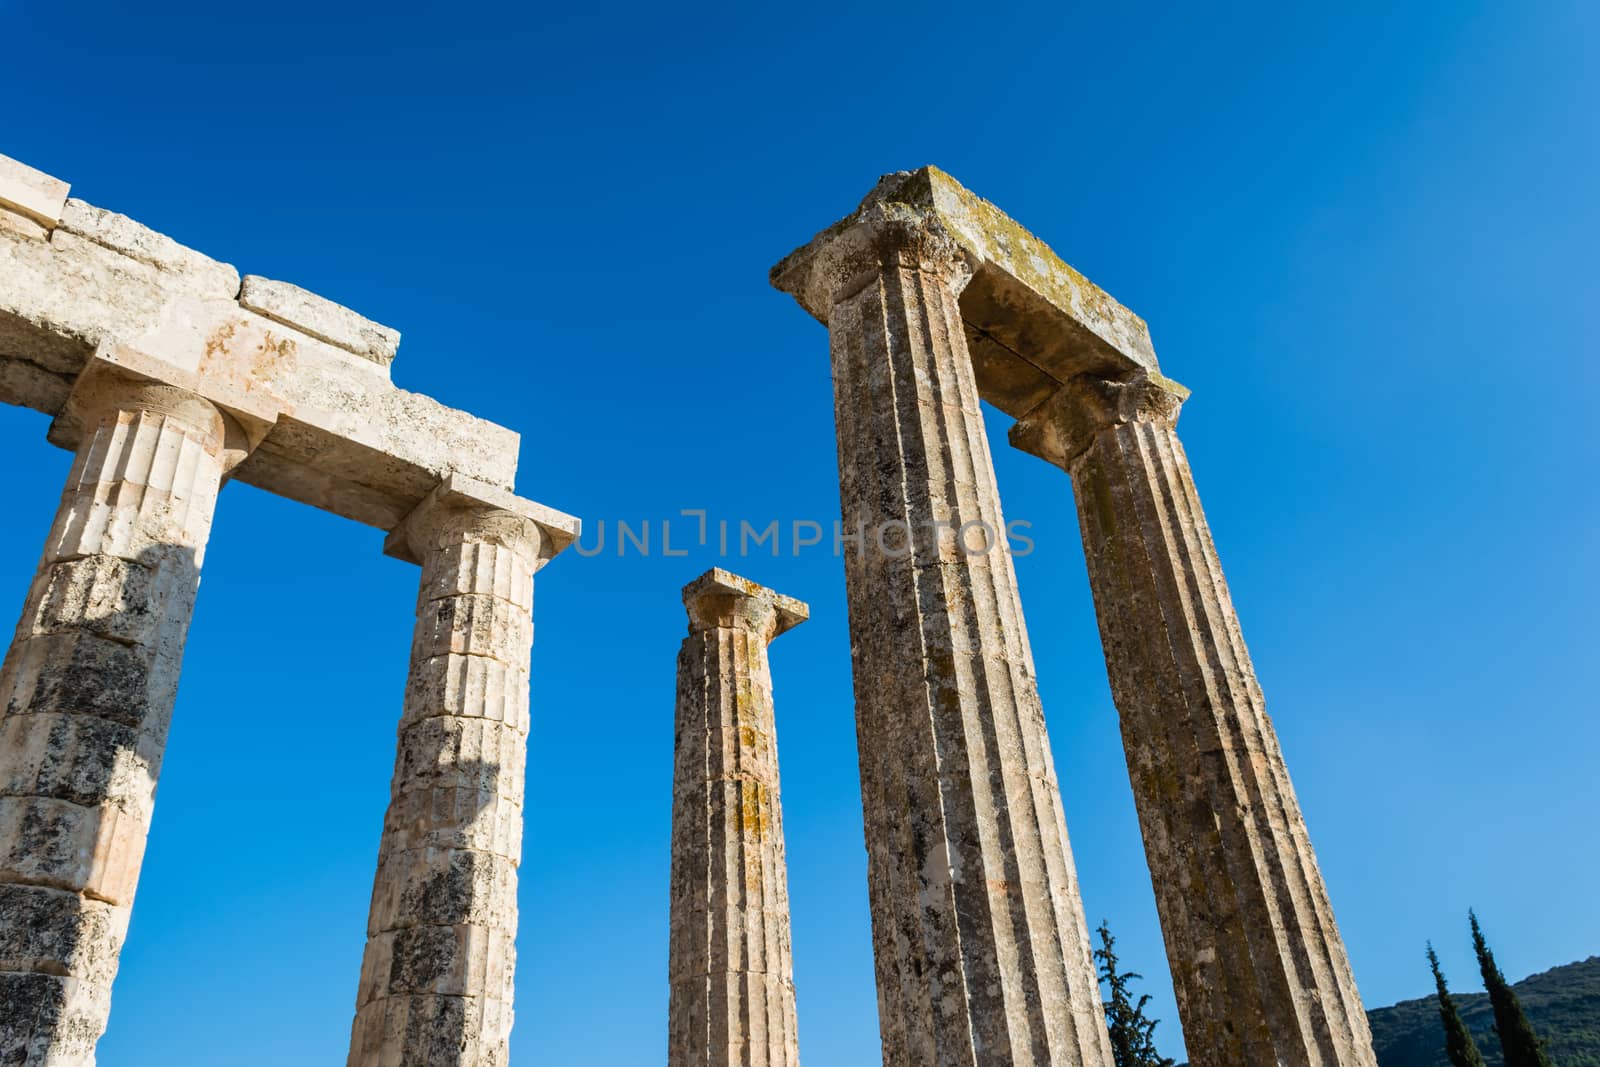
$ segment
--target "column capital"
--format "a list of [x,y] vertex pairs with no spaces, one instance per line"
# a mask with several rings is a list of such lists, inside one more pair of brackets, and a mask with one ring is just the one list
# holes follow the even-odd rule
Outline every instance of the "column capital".
[[854,213],[818,234],[811,242],[787,256],[770,271],[771,284],[794,297],[811,314],[826,325],[835,303],[856,293],[876,277],[891,268],[917,269],[942,276],[956,295],[966,287],[979,263],[976,256],[960,241],[928,199],[918,195],[924,185],[916,180],[923,173],[886,175]]
[[579,519],[517,496],[506,490],[452,471],[392,529],[385,541],[384,554],[420,565],[432,549],[453,547],[469,540],[488,541],[527,552],[536,570],[577,539],[581,526]]
[[809,606],[803,602],[720,568],[712,568],[684,587],[682,593],[691,634],[718,628],[741,628],[759,632],[767,641],[809,619]]
[[179,369],[127,345],[103,340],[84,364],[63,407],[52,422],[46,437],[51,443],[72,451],[109,411],[138,410],[169,414],[215,436],[214,452],[222,457],[224,475],[248,456],[275,425],[280,411],[275,403]]
[[1178,383],[1153,371],[1122,380],[1113,380],[1094,375],[1079,375],[1064,383],[1011,427],[1007,435],[1011,445],[1065,469],[1088,448],[1095,435],[1112,426],[1135,422],[1150,422],[1168,426],[1175,424],[1181,406],[1191,391]]

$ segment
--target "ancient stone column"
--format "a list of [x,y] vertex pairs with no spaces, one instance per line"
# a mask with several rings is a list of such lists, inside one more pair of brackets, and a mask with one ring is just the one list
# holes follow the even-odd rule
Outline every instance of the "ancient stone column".
[[767,647],[772,638],[807,619],[807,605],[720,569],[713,569],[683,589],[690,626],[678,659],[672,842],[669,1041],[668,1067],[799,1067],[788,899],[773,702]]
[[1038,1067],[1112,1063],[1096,976],[1011,558],[1005,548],[1006,529],[956,297],[971,274],[959,248],[938,228],[898,218],[899,206],[867,203],[848,226],[832,228],[774,272],[781,275],[803,256],[829,281],[825,297],[831,346],[858,735],[882,1043],[886,1067]]
[[79,441],[65,491],[0,677],[0,1063],[91,1066],[96,1042],[107,1024],[111,990],[137,884],[188,629],[219,487],[226,468],[243,456],[236,428],[212,403],[180,388],[92,375],[86,371],[72,397]]
[[451,475],[391,534],[386,551],[423,566],[410,668],[398,733],[397,758],[380,847],[348,1063],[353,1067],[505,1067],[512,1017],[517,871],[521,850],[534,572],[577,533],[575,521],[459,475]]
[[1119,710],[1126,752],[1190,1058],[1195,1067],[1376,1065],[1368,1025],[1316,861],[1174,424],[1187,390],[1148,372],[1115,382],[1091,375],[1069,382],[1012,428],[1012,443],[1070,471],[1113,695]]

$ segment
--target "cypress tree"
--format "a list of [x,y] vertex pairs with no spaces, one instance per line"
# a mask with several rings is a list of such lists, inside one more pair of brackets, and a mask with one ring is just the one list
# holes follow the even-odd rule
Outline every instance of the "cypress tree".
[[1470,1031],[1462,1019],[1450,994],[1436,954],[1430,943],[1427,948],[1427,956],[1436,983],[1440,1018],[1444,1030],[1446,1052],[1452,1067],[1485,1067],[1485,1062],[1471,1035]]
[[1159,1021],[1146,1016],[1143,1011],[1151,998],[1147,993],[1134,1002],[1130,990],[1131,981],[1143,977],[1136,972],[1121,973],[1117,970],[1118,960],[1114,950],[1114,940],[1104,920],[1097,931],[1103,946],[1093,951],[1099,967],[1099,977],[1107,986],[1110,997],[1104,1004],[1114,1059],[1115,1067],[1174,1067],[1174,1060],[1161,1056],[1154,1046],[1153,1031]]
[[1475,913],[1468,911],[1473,942],[1485,986],[1493,1009],[1495,1029],[1501,1045],[1506,1067],[1552,1067],[1542,1043],[1537,1037],[1514,991],[1500,970],[1484,938]]

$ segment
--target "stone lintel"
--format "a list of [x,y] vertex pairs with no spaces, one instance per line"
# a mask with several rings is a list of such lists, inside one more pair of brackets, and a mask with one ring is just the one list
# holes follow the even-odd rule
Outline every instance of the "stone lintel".
[[47,434],[49,442],[68,450],[76,450],[94,414],[89,408],[94,394],[100,394],[117,383],[163,385],[182,390],[210,402],[232,419],[243,433],[243,450],[249,452],[259,445],[277,422],[279,408],[267,398],[248,393],[173,366],[130,347],[103,340],[80,372],[65,404],[52,422]]
[[[248,415],[242,396],[276,408],[277,418],[266,438],[233,470],[233,478],[382,530],[392,530],[451,470],[509,491],[514,486],[519,438],[516,432],[393,385],[382,353],[393,354],[393,332],[306,292],[297,310],[281,283],[252,284],[253,302],[269,309],[266,314],[240,304],[240,272],[127,217],[75,199],[67,199],[54,230],[0,207],[0,400],[60,416],[83,370],[106,339],[152,360],[143,376],[170,382],[192,374],[201,394]],[[70,440],[70,413],[56,435]],[[1,184],[11,162],[0,161]]]
[[22,215],[49,230],[53,229],[59,224],[70,186],[65,182],[4,155],[0,155],[0,208]]
[[420,525],[447,509],[469,510],[485,514],[496,513],[513,516],[537,527],[540,535],[539,565],[543,565],[577,539],[581,530],[581,521],[575,517],[518,496],[508,491],[452,471],[389,533],[384,545],[384,554],[412,563],[422,564],[422,554],[411,535]]
[[1016,417],[1038,405],[1060,383],[1087,372],[1115,378],[1158,368],[1146,323],[1059,258],[1049,247],[992,204],[969,191],[944,172],[932,166],[884,176],[855,211],[782,260],[770,273],[772,285],[793,296],[812,315],[827,325],[832,300],[864,243],[885,226],[919,225],[950,239],[973,273],[958,299],[982,398]]
[[277,281],[254,275],[243,276],[238,300],[242,307],[384,366],[392,362],[400,341],[400,332],[368,319],[348,308],[287,282]]
[[773,638],[809,619],[809,606],[804,602],[785,595],[721,568],[712,568],[685,586],[682,591],[683,600],[690,619],[690,632],[717,627],[727,617],[741,618],[741,613],[727,611],[728,602],[750,601],[773,610],[776,622]]

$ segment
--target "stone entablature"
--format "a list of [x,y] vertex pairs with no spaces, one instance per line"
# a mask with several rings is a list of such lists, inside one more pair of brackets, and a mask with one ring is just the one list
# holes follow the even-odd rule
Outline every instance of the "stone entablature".
[[256,407],[273,411],[273,425],[234,478],[383,530],[392,529],[450,470],[509,491],[514,486],[519,438],[515,432],[391,384],[390,365],[399,344],[399,333],[291,284],[247,275],[114,212],[66,196],[66,184],[0,155],[0,401],[59,415],[77,377],[104,340],[140,353],[148,376],[185,375],[204,394],[248,395]]

